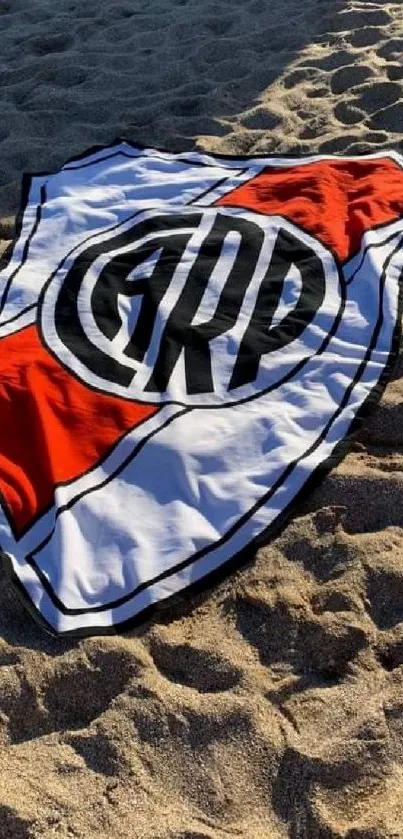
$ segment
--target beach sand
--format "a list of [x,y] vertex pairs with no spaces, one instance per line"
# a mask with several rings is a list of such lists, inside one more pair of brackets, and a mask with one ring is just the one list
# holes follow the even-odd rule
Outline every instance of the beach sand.
[[[287,527],[243,569],[201,596],[181,598],[139,630],[121,636],[72,641],[54,639],[37,626],[3,576],[0,595],[0,839],[119,839],[400,839],[403,835],[403,383],[400,363],[382,401],[344,461],[307,500]],[[351,153],[403,147],[403,7],[401,1],[267,0],[0,0],[0,237],[4,246],[12,236],[23,171],[51,170],[94,143],[110,142],[117,135],[176,151],[194,148],[221,153]]]

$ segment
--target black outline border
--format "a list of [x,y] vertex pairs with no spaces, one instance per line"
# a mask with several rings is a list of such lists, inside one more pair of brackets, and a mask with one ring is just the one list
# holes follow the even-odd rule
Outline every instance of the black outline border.
[[[248,521],[252,518],[257,510],[264,506],[283,484],[294,469],[302,461],[318,448],[348,402],[352,393],[362,377],[372,353],[376,347],[379,335],[384,319],[384,295],[387,270],[395,254],[400,248],[400,240],[398,246],[390,253],[385,261],[379,281],[379,301],[378,316],[373,331],[371,341],[351,383],[347,387],[341,402],[314,443],[285,468],[282,474],[264,495],[245,513],[232,526],[220,539],[202,549],[173,567],[162,572],[156,577],[141,584],[134,590],[107,604],[97,607],[74,609],[65,606],[55,593],[46,577],[33,558],[52,539],[54,528],[46,537],[25,559],[37,575],[54,606],[64,615],[76,615],[105,612],[123,605],[151,586],[193,564],[225,543]],[[148,439],[175,419],[192,410],[188,408],[168,419],[166,423],[141,441],[113,474],[109,475],[99,486],[89,488],[61,507],[57,509],[56,518],[78,500],[110,482],[132,461]],[[309,360],[321,353],[317,351]]]
[[[250,560],[258,549],[282,530],[303,500],[345,456],[350,449],[352,441],[361,428],[364,420],[379,403],[396,362],[402,337],[403,285],[401,273],[399,280],[398,310],[388,358],[377,382],[358,410],[344,438],[337,443],[330,456],[316,467],[286,509],[282,511],[272,523],[248,543],[246,547],[200,579],[164,600],[150,605],[136,615],[110,626],[93,626],[59,632],[51,625],[36,607],[13,568],[10,557],[2,552],[4,565],[26,608],[40,626],[54,637],[85,637],[93,635],[116,635],[142,624],[161,611],[165,611],[172,601],[187,594],[191,596],[201,592],[227,577],[230,572],[237,570]],[[97,145],[69,159],[56,172],[38,172],[24,175],[22,180],[21,203],[16,222],[14,239],[10,244],[1,260],[2,270],[6,267],[18,240],[33,177],[50,176],[58,173],[69,164],[125,142],[134,149],[160,151],[165,154],[179,154],[183,153],[133,142],[123,137],[118,137],[110,144]],[[248,160],[281,157],[297,161],[306,156],[276,152],[262,155],[218,155],[195,150],[197,154],[205,155],[218,160]],[[383,160],[382,155],[377,158],[364,153],[356,155],[306,155],[326,159],[358,159]],[[365,365],[374,347],[372,343],[358,369]],[[382,323],[378,321],[373,334],[379,333]],[[385,159],[392,159],[386,150]],[[354,383],[349,393],[354,389]]]
[[[314,358],[324,352],[329,342],[337,331],[344,312],[346,300],[346,285],[342,272],[340,263],[336,256],[328,249],[335,263],[340,287],[340,304],[331,328],[316,351],[302,359],[280,379],[256,393],[238,400],[220,404],[209,405],[204,403],[199,405],[167,400],[163,403],[153,403],[137,398],[120,396],[117,398],[130,402],[135,401],[140,404],[151,405],[155,404],[157,410],[172,405],[188,410],[209,410],[229,408],[252,401],[276,389],[286,383],[296,375]],[[38,310],[37,327],[39,340],[44,348],[67,373],[90,389],[102,395],[113,396],[114,394],[92,384],[85,380],[74,370],[65,363],[47,343],[44,337],[41,325],[41,318],[44,296],[51,282],[66,260],[83,242],[67,254],[52,273],[43,287],[38,299]],[[11,532],[16,542],[20,541],[32,526],[52,509],[53,504],[43,509],[31,519],[29,525],[23,528],[17,532],[7,509],[7,505],[3,503],[1,507],[9,525]],[[80,474],[80,478],[100,465],[112,452],[126,434],[130,433],[130,428],[112,447],[101,461],[97,462],[96,466]],[[82,497],[80,492],[63,507],[57,508],[55,516],[55,522],[61,513]],[[144,211],[138,211],[125,221],[114,226],[105,232],[110,232],[131,220]],[[53,484],[55,489],[72,484],[78,478]],[[47,539],[40,543],[41,548],[53,536],[54,526]],[[85,494],[96,491],[100,485],[96,485],[87,490]],[[91,234],[85,242],[102,234]],[[297,225],[292,225],[297,229],[307,235],[305,231]],[[284,217],[285,221],[289,224],[294,224]],[[114,473],[113,477],[119,474],[119,470]],[[36,553],[39,546],[32,553]]]
[[[221,409],[227,407],[232,407],[255,399],[270,392],[288,381],[302,369],[314,357],[323,353],[327,345],[337,330],[344,311],[346,299],[346,286],[340,261],[330,248],[320,243],[321,247],[328,251],[333,258],[339,279],[340,293],[340,304],[339,309],[334,319],[331,330],[327,333],[321,344],[313,354],[304,358],[294,367],[287,372],[282,378],[256,394],[223,404],[207,405],[203,403],[199,405],[170,401],[155,404],[160,409],[169,405],[176,405],[180,408],[193,409]],[[101,233],[93,233],[69,251],[58,264],[47,280],[39,295],[37,303],[30,306],[8,321],[4,322],[1,326],[5,325],[17,319],[32,308],[36,307],[38,311],[37,322],[39,340],[44,348],[57,362],[67,372],[81,384],[102,395],[113,396],[113,393],[91,384],[80,376],[75,370],[63,362],[54,350],[48,345],[43,334],[41,323],[41,316],[45,293],[56,275],[68,258],[88,242],[104,233],[109,234],[132,221],[140,214],[152,211],[159,212],[160,208],[148,207],[146,211],[142,210],[137,211],[122,222],[117,223]],[[5,502],[1,503],[1,492],[0,503],[4,514],[15,542],[19,542],[26,534],[29,529],[52,508],[53,504],[43,509],[34,517],[30,521],[29,525],[17,531],[11,518]],[[284,220],[287,224],[311,238],[315,238],[301,227],[286,217],[277,214],[276,218]],[[229,175],[225,178],[221,178],[201,194],[203,198],[221,184],[234,175]],[[61,512],[70,507],[81,495],[79,494],[66,505],[56,511],[55,521]],[[122,436],[104,456],[108,457],[123,438]],[[61,486],[68,486],[72,481],[55,483],[55,489]],[[134,397],[119,395],[120,399],[132,402]],[[147,401],[136,398],[136,402],[147,405],[152,404]],[[193,200],[183,206],[190,207],[196,202]],[[237,173],[242,175],[249,170],[245,169]],[[249,211],[261,215],[267,215],[258,211]],[[97,485],[86,492],[91,492],[97,489]],[[28,253],[28,248],[24,252],[26,260]],[[48,540],[44,540],[40,543],[41,547]],[[227,209],[232,209],[232,205],[228,205]],[[48,536],[52,536],[55,527]],[[86,470],[81,477],[91,470]],[[17,269],[21,268],[22,261]],[[236,204],[235,209],[240,209]],[[26,328],[25,324],[21,329]],[[104,461],[104,458],[97,465]],[[126,433],[130,433],[130,428]]]
[[[46,185],[42,184],[40,191],[40,199],[37,205],[35,221],[29,234],[25,242],[21,259],[14,271],[12,271],[6,283],[1,295],[0,304],[0,316],[3,311],[13,281],[27,260],[30,244],[39,226],[41,220],[43,207],[47,200]],[[16,237],[6,250],[5,263],[0,270],[4,271],[10,262],[15,247],[21,234],[24,214],[27,207],[32,181],[32,176],[28,176],[23,180],[22,197],[22,202],[20,210],[18,214],[16,225]],[[0,326],[4,326],[20,317],[26,312],[30,310],[36,304],[32,304],[5,322],[0,323]]]

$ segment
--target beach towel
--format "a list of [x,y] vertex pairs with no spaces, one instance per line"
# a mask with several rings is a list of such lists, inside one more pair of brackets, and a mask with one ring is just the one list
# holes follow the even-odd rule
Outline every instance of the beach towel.
[[381,394],[399,347],[400,281],[403,263],[403,158],[392,151],[357,157],[220,157],[195,152],[174,154],[119,141],[89,150],[53,173],[25,176],[15,239],[0,274],[0,539],[4,565],[30,609],[51,633],[82,635],[115,632],[147,617],[150,608],[176,594],[209,581],[216,572],[229,570],[276,532],[314,485],[339,460],[363,418]]

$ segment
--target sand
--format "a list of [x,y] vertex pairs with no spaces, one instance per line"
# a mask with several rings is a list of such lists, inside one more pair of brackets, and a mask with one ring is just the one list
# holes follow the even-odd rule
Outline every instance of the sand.
[[[3,576],[0,594],[0,839],[68,838],[107,839],[394,839],[403,836],[403,365],[399,365],[381,403],[349,455],[306,502],[288,526],[248,566],[202,596],[180,599],[141,629],[115,638],[68,642],[47,636],[33,621]],[[11,239],[22,171],[50,170],[94,143],[109,142],[117,135],[175,150],[194,148],[222,153],[309,152],[354,152],[403,147],[403,7],[401,1],[267,0],[0,0],[0,240]]]

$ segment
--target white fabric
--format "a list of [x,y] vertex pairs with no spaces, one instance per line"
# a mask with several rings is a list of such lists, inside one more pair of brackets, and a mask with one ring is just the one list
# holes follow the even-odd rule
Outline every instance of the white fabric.
[[[128,388],[93,373],[64,345],[55,328],[54,311],[65,276],[76,258],[89,246],[110,241],[119,233],[158,213],[168,216],[183,211],[184,217],[203,207],[203,225],[212,225],[215,216],[214,201],[269,166],[296,166],[296,160],[274,159],[229,160],[195,154],[174,155],[137,149],[123,143],[67,164],[57,174],[33,177],[19,237],[8,265],[0,275],[2,289],[12,278],[0,320],[0,338],[39,321],[45,344],[67,369],[89,386],[125,398],[161,405],[161,410],[118,442],[103,463],[55,491],[55,504],[16,540],[4,514],[0,521],[0,541],[29,599],[55,632],[104,632],[139,615],[142,610],[199,580],[237,554],[288,510],[314,471],[334,453],[366,399],[376,387],[388,361],[398,316],[399,279],[403,266],[403,220],[366,232],[359,253],[343,265],[344,307],[338,270],[329,249],[279,217],[258,217],[251,211],[221,208],[221,216],[246,218],[261,226],[265,240],[261,260],[248,287],[235,326],[211,340],[214,392],[187,394],[184,357],[180,357],[165,392],[144,391],[153,370],[164,326],[186,283],[206,227],[193,233],[187,252],[163,297],[149,347],[142,364],[123,354],[139,315],[139,297],[119,300],[122,330],[112,343],[99,331],[90,305],[96,280],[114,252],[101,256],[88,272],[80,291],[80,321],[93,342],[138,372]],[[326,288],[322,304],[302,334],[282,348],[262,356],[257,378],[231,394],[228,383],[280,226],[311,246],[323,264]],[[211,277],[192,324],[204,324],[214,309],[238,252],[239,238],[230,234],[216,271]],[[292,311],[301,293],[301,275],[294,265],[285,279],[281,298],[270,322],[273,328]],[[155,261],[132,275],[132,283],[152,272]],[[322,354],[317,352],[330,330],[334,331]],[[38,221],[41,190],[47,192]],[[22,265],[27,242],[30,250]]]

